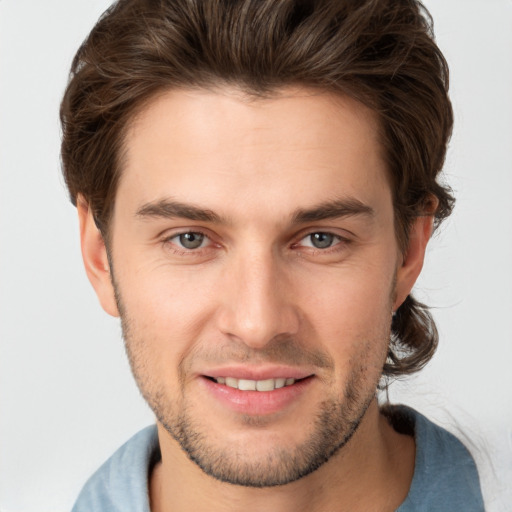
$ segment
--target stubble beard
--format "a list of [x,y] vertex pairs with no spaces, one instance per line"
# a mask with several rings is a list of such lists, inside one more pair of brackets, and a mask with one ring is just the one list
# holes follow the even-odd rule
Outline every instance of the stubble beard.
[[[349,410],[355,403],[351,402],[330,400],[322,402],[308,439],[292,448],[285,449],[277,446],[264,456],[256,461],[243,454],[243,446],[234,447],[227,438],[223,446],[215,446],[208,434],[208,428],[192,419],[188,409],[184,406],[182,415],[175,415],[169,410],[162,414],[167,408],[157,400],[150,404],[155,397],[146,397],[157,417],[166,430],[179,444],[188,457],[202,469],[204,473],[220,481],[236,485],[261,488],[284,485],[300,479],[315,471],[346,445],[356,431],[374,397],[374,392],[361,403],[358,396],[357,410]],[[245,418],[248,426],[253,427],[258,423],[258,418]]]
[[[236,445],[228,438],[215,440],[209,426],[200,421],[200,411],[194,410],[187,400],[183,388],[180,397],[171,403],[165,390],[156,388],[148,374],[146,365],[140,357],[139,349],[144,341],[131,339],[126,319],[122,317],[123,337],[132,372],[141,393],[160,423],[186,454],[204,473],[220,481],[236,485],[260,488],[284,485],[300,479],[313,472],[325,463],[347,444],[357,430],[367,410],[375,397],[377,383],[368,391],[368,384],[362,385],[365,376],[363,367],[353,374],[340,398],[332,396],[319,404],[317,414],[311,426],[297,428],[309,428],[310,432],[306,440],[287,449],[277,445],[270,451],[256,460],[245,452],[243,445]],[[250,428],[265,428],[265,421],[257,417],[245,416],[240,419]],[[250,452],[255,446],[245,446]],[[367,390],[365,395],[361,394],[362,389]]]
[[[208,427],[195,418],[187,402],[182,379],[180,398],[171,403],[165,389],[158,389],[152,381],[144,353],[146,343],[132,335],[131,323],[119,295],[118,288],[114,286],[122,324],[123,337],[130,366],[139,390],[161,424],[189,458],[206,474],[220,481],[235,485],[259,488],[285,485],[309,475],[329,460],[348,443],[359,427],[368,409],[375,397],[380,374],[374,383],[368,383],[366,361],[361,362],[351,369],[351,375],[341,396],[333,394],[319,405],[319,409],[307,440],[288,449],[277,446],[263,457],[256,461],[244,454],[244,446],[234,446],[230,439],[216,446]],[[261,420],[246,415],[243,419],[248,426],[254,427]]]

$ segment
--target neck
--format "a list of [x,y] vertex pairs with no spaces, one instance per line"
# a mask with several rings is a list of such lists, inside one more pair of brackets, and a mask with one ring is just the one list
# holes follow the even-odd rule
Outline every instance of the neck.
[[211,510],[214,502],[216,512],[272,510],[278,512],[310,512],[330,510],[358,512],[367,510],[387,512],[395,510],[407,496],[414,470],[415,446],[412,437],[397,434],[379,412],[375,399],[364,417],[359,427],[349,442],[316,471],[297,481],[281,486],[262,488],[244,487],[221,482],[207,475],[191,461],[160,424],[158,426],[162,460],[155,468],[150,479],[151,512],[181,512],[193,510],[202,511]]

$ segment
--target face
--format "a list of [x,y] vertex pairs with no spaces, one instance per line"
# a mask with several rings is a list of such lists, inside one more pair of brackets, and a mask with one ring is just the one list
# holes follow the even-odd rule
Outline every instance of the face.
[[233,91],[171,91],[155,99],[130,126],[126,138],[126,154],[111,226],[110,258],[116,299],[107,272],[91,279],[107,312],[121,315],[127,351],[138,386],[168,434],[208,475],[240,485],[265,486],[288,483],[315,470],[350,439],[373,400],[387,352],[392,311],[406,296],[416,275],[408,269],[395,240],[392,198],[378,138],[376,121],[368,109],[351,100],[309,90],[289,89],[270,99],[249,100]]

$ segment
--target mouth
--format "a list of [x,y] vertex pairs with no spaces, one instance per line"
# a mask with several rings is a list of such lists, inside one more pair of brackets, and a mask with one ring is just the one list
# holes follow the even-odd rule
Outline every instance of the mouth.
[[[253,416],[269,415],[283,411],[302,400],[315,381],[315,375],[296,372],[294,377],[284,374],[273,377],[267,375],[231,375],[227,372],[220,372],[214,376],[208,375],[202,375],[200,381],[204,385],[208,395],[213,398],[214,402],[235,412]],[[250,376],[259,378],[249,379]]]
[[210,377],[206,376],[206,378],[212,381],[225,386],[242,391],[249,391],[268,392],[294,385],[297,382],[299,382],[311,377],[309,376],[301,379],[289,378],[285,377],[271,378],[261,380],[241,379],[229,376],[223,377]]

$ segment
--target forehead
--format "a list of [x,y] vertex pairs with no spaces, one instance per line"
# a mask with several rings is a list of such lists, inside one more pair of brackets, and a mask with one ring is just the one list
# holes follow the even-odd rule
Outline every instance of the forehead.
[[201,205],[216,211],[233,210],[228,213],[257,212],[265,205],[278,215],[322,201],[344,197],[352,197],[362,202],[389,202],[390,192],[379,140],[377,119],[372,111],[352,99],[314,90],[289,88],[283,90],[269,98],[250,98],[238,91],[230,89],[212,91],[196,90],[176,90],[165,92],[154,99],[140,112],[127,129],[125,141],[125,158],[116,201],[135,211],[142,204],[170,197],[177,200]]

